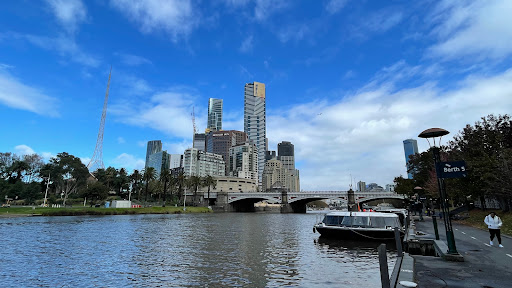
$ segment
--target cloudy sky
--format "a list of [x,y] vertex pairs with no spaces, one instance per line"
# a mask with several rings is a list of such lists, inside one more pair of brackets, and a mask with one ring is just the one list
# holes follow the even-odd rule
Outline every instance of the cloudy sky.
[[[256,81],[266,83],[267,133],[272,151],[283,140],[293,142],[303,190],[346,190],[352,179],[378,183],[383,186],[399,175],[406,175],[403,139],[414,138],[427,127],[443,127],[451,132],[450,139],[467,124],[471,124],[488,114],[511,114],[512,108],[512,0],[380,1],[330,0],[306,1],[270,0],[89,0],[38,0],[32,1],[1,1],[0,10],[0,152],[38,153],[47,158],[64,151],[88,161],[92,156],[96,142],[110,66],[112,75],[103,147],[104,164],[118,168],[139,169],[144,165],[146,141],[160,139],[169,153],[181,153],[193,143],[191,113],[194,106],[198,130],[205,130],[208,97],[224,99],[224,129],[243,130],[243,89],[245,83]],[[418,142],[421,152],[429,146],[420,138]]]

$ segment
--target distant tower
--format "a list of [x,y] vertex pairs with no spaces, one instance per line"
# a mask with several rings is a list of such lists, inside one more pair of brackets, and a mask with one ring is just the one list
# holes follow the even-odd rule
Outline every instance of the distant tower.
[[223,100],[221,99],[209,98],[208,107],[208,117],[207,130],[210,131],[218,131],[222,130],[222,116]]
[[162,144],[161,140],[151,140],[153,141],[148,141],[147,145],[147,149],[146,158],[145,167],[148,167],[149,165],[150,156],[157,153],[162,152]]
[[107,108],[110,81],[111,79],[111,73],[112,67],[111,67],[108,80],[106,92],[103,109],[97,140],[96,146],[92,157],[87,167],[90,172],[94,172],[98,169],[105,169],[104,164],[102,158],[102,148],[104,132],[105,123]]
[[265,84],[257,82],[245,84],[244,93],[244,131],[252,142],[256,145],[258,153],[258,162],[259,184],[261,184],[265,162],[266,146],[266,95]]
[[[409,164],[410,158],[409,158],[411,155],[418,154],[418,151],[417,140],[413,139],[407,139],[403,141],[405,155],[406,165],[407,171],[409,168]],[[408,171],[408,179],[413,179],[413,173],[409,173]]]

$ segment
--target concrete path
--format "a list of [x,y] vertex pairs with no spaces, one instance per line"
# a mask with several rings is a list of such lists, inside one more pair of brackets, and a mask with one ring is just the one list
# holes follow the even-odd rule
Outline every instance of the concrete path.
[[[489,232],[452,222],[457,250],[464,258],[464,262],[453,262],[445,261],[439,257],[419,256],[413,256],[416,262],[415,269],[415,278],[420,287],[457,287],[474,288],[491,287],[496,288],[500,287],[507,288],[512,287],[512,238],[502,236],[502,243],[505,248],[499,248],[497,238],[494,239],[494,246],[489,246]],[[425,235],[416,238],[435,238],[434,233],[433,225],[431,217],[424,217],[425,222],[416,222],[416,232],[424,232]],[[440,239],[446,242],[445,231],[442,219],[438,219]]]

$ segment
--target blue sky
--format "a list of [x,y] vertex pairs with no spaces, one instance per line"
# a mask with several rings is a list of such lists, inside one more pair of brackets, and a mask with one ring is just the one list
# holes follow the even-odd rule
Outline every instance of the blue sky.
[[[208,97],[224,99],[224,129],[243,130],[243,88],[245,83],[256,81],[265,83],[267,95],[267,132],[271,150],[276,150],[277,143],[284,140],[294,143],[302,190],[347,190],[352,178],[387,185],[398,175],[406,175],[402,140],[416,137],[420,132],[431,127],[442,127],[452,132],[450,138],[465,126],[488,114],[510,114],[512,106],[512,0],[483,1],[374,1],[334,0],[315,1],[257,0],[168,1],[158,0],[43,0],[39,1],[5,1],[0,4],[0,120],[3,125],[0,151],[20,154],[36,152],[47,158],[65,151],[88,161],[94,152],[110,65],[112,74],[103,148],[104,165],[134,169],[143,168],[146,141],[161,139],[169,153],[182,153],[192,142],[191,110],[194,106],[198,130],[205,130]],[[421,138],[418,142],[421,152],[429,146]]]

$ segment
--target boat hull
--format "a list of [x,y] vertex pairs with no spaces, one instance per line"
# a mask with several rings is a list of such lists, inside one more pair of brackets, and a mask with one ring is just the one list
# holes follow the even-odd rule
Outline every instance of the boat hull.
[[[355,240],[378,241],[394,241],[394,230],[382,230],[360,229],[356,228],[350,229],[345,229],[326,227],[314,227],[320,233],[322,237],[337,239],[342,240]],[[400,230],[400,236],[402,240],[404,236],[404,233]]]

